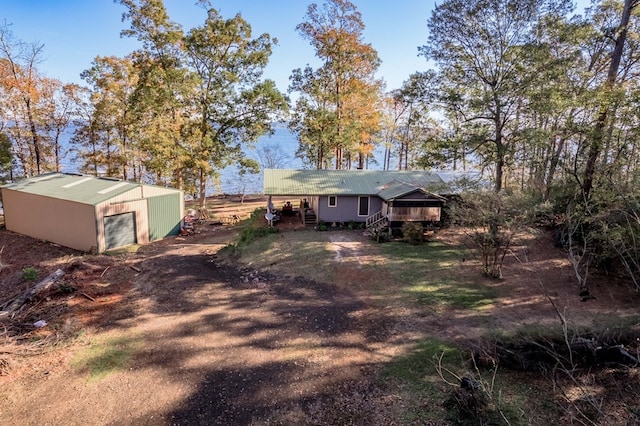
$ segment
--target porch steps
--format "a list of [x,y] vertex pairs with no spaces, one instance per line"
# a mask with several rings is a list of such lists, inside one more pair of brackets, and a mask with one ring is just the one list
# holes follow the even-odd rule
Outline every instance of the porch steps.
[[367,229],[376,228],[380,226],[380,225],[387,226],[388,224],[387,217],[382,215],[382,210],[378,212],[373,214],[368,217],[367,218],[365,224]]
[[366,225],[366,233],[370,236],[375,236],[379,241],[382,233],[388,230],[389,224],[388,218],[382,214],[382,211],[378,211],[380,212],[375,213],[367,218],[365,223]]
[[315,226],[317,222],[317,218],[315,213],[312,208],[307,208],[302,212],[301,217],[302,215],[303,224]]

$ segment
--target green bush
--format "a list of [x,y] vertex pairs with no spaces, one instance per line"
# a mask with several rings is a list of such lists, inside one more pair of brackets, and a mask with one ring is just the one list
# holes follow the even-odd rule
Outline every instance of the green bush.
[[243,228],[242,227],[238,234],[238,246],[250,244],[257,239],[273,233],[278,233],[278,228],[267,226],[262,220],[266,211],[264,208],[258,208],[253,211]]
[[317,224],[316,229],[318,231],[328,231],[330,228],[331,227],[329,223],[323,222],[321,221]]
[[391,233],[390,228],[387,227],[383,228],[372,228],[370,231],[370,238],[375,241],[379,243],[387,242],[391,241]]
[[77,289],[77,288],[71,284],[65,281],[62,281],[58,286],[60,292],[64,294],[68,294],[73,293],[78,290]]
[[38,274],[37,270],[33,267],[27,267],[22,270],[22,279],[28,281],[33,281],[37,278]]
[[403,240],[409,243],[415,245],[423,243],[423,234],[424,232],[422,224],[419,222],[405,222],[402,227]]

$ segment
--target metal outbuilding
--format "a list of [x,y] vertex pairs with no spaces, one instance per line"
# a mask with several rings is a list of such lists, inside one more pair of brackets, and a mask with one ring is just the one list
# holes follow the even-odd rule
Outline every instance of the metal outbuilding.
[[49,173],[1,186],[6,228],[11,231],[83,251],[100,253],[112,249],[136,243],[143,244],[179,233],[184,213],[184,194],[180,190],[107,178],[61,173]]

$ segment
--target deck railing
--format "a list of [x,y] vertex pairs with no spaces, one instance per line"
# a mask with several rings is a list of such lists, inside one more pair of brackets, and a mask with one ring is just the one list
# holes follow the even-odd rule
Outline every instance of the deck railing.
[[384,220],[385,218],[382,213],[382,210],[369,216],[366,220],[366,228],[369,228]]

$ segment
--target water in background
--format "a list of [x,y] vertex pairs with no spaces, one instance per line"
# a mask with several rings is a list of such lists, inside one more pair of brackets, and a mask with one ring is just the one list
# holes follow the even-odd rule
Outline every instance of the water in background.
[[[284,123],[273,123],[274,134],[260,137],[253,147],[246,147],[244,151],[247,156],[261,163],[259,154],[266,147],[276,151],[277,155],[280,159],[278,168],[289,169],[300,169],[304,167],[302,160],[295,157],[298,146],[298,142],[294,134],[288,129]],[[217,182],[209,182],[207,186],[207,196],[219,194],[252,194],[263,193],[263,173],[240,175],[237,167],[230,166],[220,171],[220,177]],[[63,158],[61,162],[62,171],[68,173],[78,173],[79,167],[75,160],[75,155],[69,142],[73,132],[69,131],[63,139]],[[367,169],[379,169],[384,155],[382,148],[378,147],[373,156],[381,162],[371,161],[367,164]]]
[[[257,161],[262,166],[260,157],[260,153],[267,147],[275,152],[275,155],[280,159],[278,168],[289,169],[298,169],[303,168],[303,162],[294,156],[298,148],[298,141],[295,136],[285,125],[279,123],[274,125],[274,135],[260,137],[253,148],[245,148],[245,152],[246,156]],[[238,168],[234,166],[229,166],[221,171],[219,182],[213,188],[209,188],[209,195],[218,193],[235,194],[242,193],[249,194],[262,193],[263,189],[263,175],[262,171],[257,175],[247,174],[241,177],[238,172]]]
[[[294,134],[289,131],[285,124],[278,123],[274,125],[274,134],[260,137],[253,147],[245,147],[245,154],[260,163],[259,153],[266,147],[276,151],[281,160],[279,166],[283,168],[298,169],[303,167],[302,161],[294,156],[298,148],[298,142]],[[224,193],[228,194],[249,193],[262,193],[263,184],[262,173],[256,174],[248,174],[241,177],[237,167],[229,166],[221,171],[218,182],[209,183],[207,195],[212,195]],[[69,141],[72,135],[72,131],[68,131],[62,139],[63,155],[61,162],[62,173],[78,173],[79,166],[75,158],[75,154]]]

